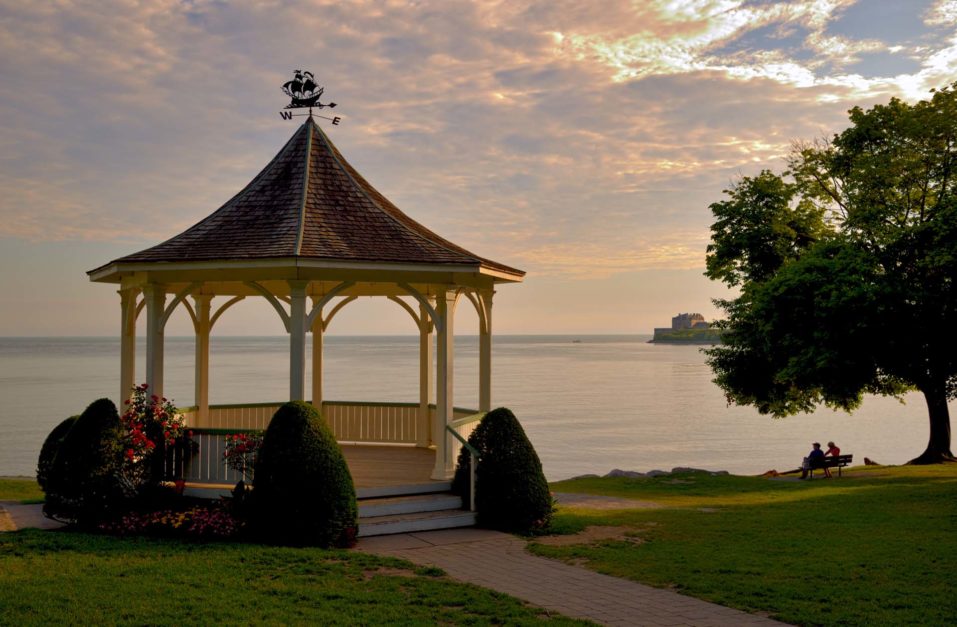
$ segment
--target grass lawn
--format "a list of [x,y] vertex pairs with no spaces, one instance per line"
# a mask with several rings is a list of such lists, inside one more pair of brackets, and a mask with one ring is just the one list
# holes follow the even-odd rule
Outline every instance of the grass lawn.
[[[73,532],[29,530],[0,534],[0,624],[211,624],[260,623],[283,624],[528,624],[546,621],[559,625],[585,624],[532,607],[510,596],[450,580],[439,569],[418,567],[408,562],[351,551],[270,547],[252,544],[186,542],[145,538],[121,538]],[[43,497],[33,479],[0,478],[0,501],[35,501]]]
[[[69,532],[24,531],[0,534],[0,624],[226,624],[249,623],[290,624],[530,624],[551,618],[540,611],[506,595],[449,580],[437,569],[416,567],[408,562],[349,551],[283,548],[235,543],[191,543],[142,538],[120,538]],[[559,616],[549,619],[554,624],[583,624]]]
[[16,477],[14,478],[4,477],[0,479],[0,501],[18,501],[24,503],[37,503],[43,501],[44,496],[34,478],[24,478]]
[[581,479],[552,484],[552,491],[585,493],[654,501],[664,506],[659,509],[599,510],[561,507],[555,519],[556,529],[570,534],[592,525],[628,527],[628,537],[583,545],[561,546],[532,545],[533,553],[580,562],[597,571],[679,591],[699,598],[750,611],[765,612],[782,621],[798,624],[847,625],[880,624],[952,624],[957,613],[953,579],[957,566],[957,464],[919,467],[872,467],[853,470],[842,478],[806,482],[745,477],[715,477],[699,474],[642,479]]

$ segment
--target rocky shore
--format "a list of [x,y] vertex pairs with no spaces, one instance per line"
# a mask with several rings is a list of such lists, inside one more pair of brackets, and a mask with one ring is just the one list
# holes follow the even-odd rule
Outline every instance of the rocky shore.
[[636,478],[650,478],[680,474],[699,473],[707,474],[711,476],[728,476],[730,473],[724,470],[714,471],[688,467],[675,467],[671,471],[657,470],[652,470],[644,473],[636,471],[614,469],[604,475],[592,474],[585,474],[572,477],[568,480],[595,478],[611,478],[615,477]]

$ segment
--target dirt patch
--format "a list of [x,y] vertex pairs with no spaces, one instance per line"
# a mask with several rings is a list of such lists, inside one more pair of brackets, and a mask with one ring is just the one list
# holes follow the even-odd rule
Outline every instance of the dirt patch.
[[391,576],[411,578],[416,577],[416,575],[412,570],[392,567],[380,567],[378,568],[363,570],[363,578],[366,580],[370,580],[377,576]]
[[604,510],[641,509],[662,507],[655,502],[587,494],[571,493],[561,493],[557,492],[552,494],[558,504],[569,507]]
[[0,532],[16,531],[17,528],[12,519],[8,513],[2,509],[0,509]]
[[633,535],[636,531],[634,527],[614,526],[589,526],[579,533],[570,535],[548,536],[537,538],[535,542],[549,546],[567,546],[583,544],[590,544],[609,540],[616,541],[625,541],[635,543],[641,543],[641,539]]

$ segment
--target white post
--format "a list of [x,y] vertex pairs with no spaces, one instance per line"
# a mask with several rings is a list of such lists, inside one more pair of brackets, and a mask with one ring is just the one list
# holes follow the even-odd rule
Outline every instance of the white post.
[[165,286],[158,284],[147,284],[143,289],[147,315],[146,360],[146,382],[149,387],[149,393],[159,397],[163,396],[164,329],[165,302],[166,298]]
[[491,290],[482,293],[481,303],[484,311],[485,325],[480,324],[479,395],[479,411],[486,412],[491,411],[491,359],[492,337],[492,300],[494,292]]
[[121,339],[120,381],[119,410],[123,414],[125,401],[130,398],[135,376],[136,336],[136,297],[138,293],[138,289],[132,288],[130,289],[122,289],[118,291],[121,298]]
[[[313,341],[312,348],[312,403],[321,413],[322,408],[323,394],[322,383],[323,369],[322,365],[323,355],[323,318],[321,310],[316,316],[311,328]],[[318,296],[313,296],[313,306],[322,298]]]
[[417,447],[429,447],[433,441],[431,430],[431,414],[429,406],[432,396],[433,331],[434,326],[428,310],[420,304],[419,321],[420,343],[419,348],[420,368],[419,372],[420,386],[420,393],[419,412],[417,428]]
[[453,323],[457,292],[453,291],[445,291],[437,296],[437,312],[439,320],[437,339],[436,408],[436,414],[433,426],[433,439],[436,449],[436,461],[431,478],[438,480],[450,479],[454,472],[455,463],[452,436],[447,432],[446,427],[453,417],[454,327]]
[[195,402],[197,409],[195,426],[207,426],[209,413],[209,348],[211,327],[210,323],[211,295],[199,294],[193,296],[196,318],[195,359]]
[[288,281],[290,291],[290,400],[305,400],[305,345],[306,323],[306,291],[307,281]]

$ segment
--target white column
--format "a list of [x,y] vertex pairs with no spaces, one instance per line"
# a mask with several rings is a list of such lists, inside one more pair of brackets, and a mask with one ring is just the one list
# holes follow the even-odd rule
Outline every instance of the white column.
[[138,294],[138,290],[134,288],[122,289],[118,291],[121,298],[121,346],[119,407],[122,414],[124,402],[130,398],[135,376],[136,336],[136,298]]
[[[323,318],[321,310],[316,316],[311,329],[313,338],[312,351],[312,404],[321,411],[323,396],[322,381],[323,371],[322,367],[323,351]],[[313,296],[313,307],[322,297]]]
[[491,358],[492,336],[492,306],[493,290],[489,290],[482,293],[481,304],[484,310],[485,323],[480,330],[479,381],[479,411],[486,412],[491,411]]
[[420,386],[420,394],[419,413],[417,427],[417,447],[429,447],[433,441],[431,430],[431,414],[429,406],[432,398],[433,387],[432,383],[433,337],[432,331],[434,327],[428,310],[420,304],[419,321],[420,343],[419,348],[420,368],[419,372]]
[[437,332],[436,413],[433,425],[433,439],[436,451],[436,461],[431,478],[439,480],[451,478],[454,472],[455,463],[452,436],[446,431],[446,426],[453,418],[454,327],[453,322],[457,293],[453,291],[445,291],[437,296],[436,302],[439,321]]
[[290,400],[305,400],[305,347],[306,325],[306,291],[307,281],[288,281],[290,291]]
[[209,348],[211,327],[210,320],[210,314],[212,295],[198,294],[193,296],[196,318],[195,359],[195,403],[197,407],[196,422],[195,426],[207,426],[209,413]]
[[143,289],[144,298],[146,303],[147,321],[146,354],[146,382],[149,387],[149,393],[161,397],[163,396],[164,330],[165,301],[166,299],[165,286],[158,284],[147,284]]

